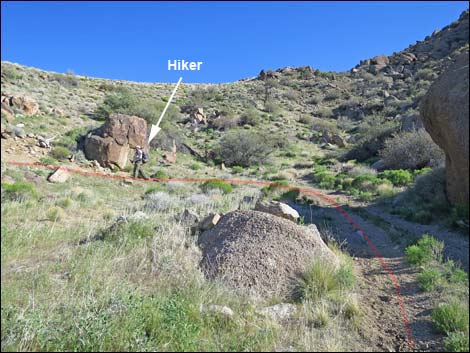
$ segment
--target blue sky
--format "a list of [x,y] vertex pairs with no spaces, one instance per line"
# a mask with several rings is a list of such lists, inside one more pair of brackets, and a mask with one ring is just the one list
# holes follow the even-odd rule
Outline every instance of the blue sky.
[[[180,2],[14,2],[2,1],[1,59],[47,70],[62,72],[70,70],[77,74],[97,77],[147,82],[175,82],[181,74],[184,82],[228,82],[257,75],[261,69],[275,69],[287,66],[311,66],[321,70],[342,71],[350,69],[360,61],[381,54],[390,54],[403,49],[457,19],[461,12],[468,8],[467,2]],[[204,62],[199,72],[168,72],[167,59],[181,59]]]

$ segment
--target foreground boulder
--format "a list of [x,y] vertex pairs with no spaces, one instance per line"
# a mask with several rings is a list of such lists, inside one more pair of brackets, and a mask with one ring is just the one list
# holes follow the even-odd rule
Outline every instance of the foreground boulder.
[[287,219],[291,221],[296,222],[300,217],[297,211],[292,208],[288,205],[284,203],[276,201],[265,201],[259,200],[255,206],[255,210],[258,211],[271,214],[280,217]]
[[448,200],[452,203],[463,203],[468,204],[469,200],[469,65],[469,55],[468,51],[458,56],[456,60],[431,86],[428,92],[423,99],[421,106],[421,116],[425,127],[435,142],[445,151],[446,159],[446,189]]
[[299,274],[303,272],[308,264],[315,259],[320,259],[325,262],[330,262],[337,266],[339,261],[322,240],[316,228],[300,226],[292,222],[273,215],[255,211],[234,211],[223,216],[216,226],[201,234],[198,239],[198,244],[201,248],[203,256],[200,265],[205,274],[208,278],[222,280],[229,286],[236,289],[240,289],[256,296],[276,296],[287,297],[294,294]]
[[84,148],[85,156],[90,160],[96,160],[103,167],[112,167],[116,166],[122,169],[128,164],[133,155],[133,150],[137,145],[142,146],[148,153],[147,132],[147,124],[145,120],[136,116],[130,116],[122,114],[111,114],[103,126],[85,139]]

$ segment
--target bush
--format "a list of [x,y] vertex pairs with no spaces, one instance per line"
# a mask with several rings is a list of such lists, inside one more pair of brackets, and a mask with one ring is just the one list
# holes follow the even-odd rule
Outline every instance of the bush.
[[57,160],[62,161],[60,160],[65,160],[69,158],[71,154],[71,152],[68,148],[60,146],[56,146],[51,150],[50,155]]
[[318,184],[321,188],[330,189],[334,189],[336,180],[335,176],[331,173],[326,171],[315,172],[313,178],[314,182]]
[[338,128],[335,122],[329,121],[324,120],[319,118],[312,118],[312,122],[311,127],[313,131],[318,133],[318,135],[322,135],[326,133],[333,134],[338,134],[339,132]]
[[449,334],[453,332],[462,332],[468,334],[469,326],[469,314],[468,307],[466,308],[456,300],[455,300],[450,303],[445,303],[441,304],[434,309],[431,315],[434,324],[438,330],[444,333]]
[[381,173],[379,173],[379,177],[385,179],[389,180],[394,186],[405,186],[411,183],[413,179],[413,175],[408,171],[406,170],[401,169],[397,170],[387,170]]
[[202,185],[202,189],[206,192],[213,189],[217,189],[221,190],[225,194],[232,193],[233,189],[232,185],[228,183],[221,180],[209,180],[211,181],[207,181]]
[[348,269],[343,266],[338,269],[328,262],[317,260],[315,260],[301,276],[299,283],[299,289],[301,300],[310,300],[315,301],[320,299],[333,292],[348,288],[354,284],[354,276],[351,269]]
[[447,201],[445,191],[446,180],[445,175],[445,168],[437,168],[428,173],[421,175],[416,178],[415,183],[412,187],[408,189],[405,196],[409,199],[414,199],[418,203],[424,204],[434,202],[443,204],[447,204]]
[[306,125],[312,125],[314,121],[314,118],[310,115],[306,114],[302,114],[299,119],[299,122]]
[[220,141],[219,146],[217,151],[221,158],[227,166],[232,166],[236,165],[246,167],[266,161],[268,157],[274,150],[274,142],[269,133],[241,130],[234,130],[224,135]]
[[55,222],[63,219],[66,215],[65,211],[60,207],[56,206],[49,208],[46,213],[46,216],[49,221]]
[[160,169],[156,171],[151,175],[152,178],[161,179],[168,179],[169,177],[164,170]]
[[244,170],[244,168],[240,166],[239,166],[236,165],[232,167],[232,171],[236,173],[242,173]]
[[49,78],[50,81],[55,81],[59,83],[61,85],[67,87],[75,87],[79,86],[79,82],[78,80],[72,72],[67,72],[69,73],[63,74],[55,73],[50,75]]
[[1,184],[2,191],[1,193],[2,199],[6,199],[12,201],[23,201],[32,198],[37,198],[38,194],[33,184],[25,183],[20,183],[18,182],[11,184],[3,182]]
[[191,169],[196,171],[201,169],[201,168],[200,164],[196,163],[192,163],[190,167]]
[[366,174],[367,175],[360,175],[353,179],[352,183],[352,187],[364,192],[375,192],[377,188],[378,185],[382,184],[383,181],[375,176]]
[[434,268],[427,268],[417,275],[417,281],[419,282],[421,290],[426,291],[431,291],[435,290],[443,284],[443,277],[440,271]]
[[386,140],[383,149],[379,150],[379,154],[387,168],[400,169],[416,169],[428,166],[438,166],[444,164],[444,152],[434,143],[429,134],[423,129],[410,132],[401,132]]
[[444,346],[446,350],[446,351],[453,352],[469,352],[469,337],[468,333],[460,332],[451,332],[444,340]]
[[240,123],[243,125],[250,125],[255,126],[259,125],[260,121],[260,116],[259,112],[256,109],[252,108],[246,111],[241,115],[240,119]]
[[22,77],[21,73],[20,73],[16,67],[8,65],[3,65],[2,63],[1,72],[1,76],[8,80],[13,81],[20,80]]
[[442,261],[442,254],[444,247],[444,243],[438,240],[432,236],[425,233],[422,238],[414,245],[408,246],[405,250],[407,260],[412,264],[418,265],[422,265],[427,264],[433,261]]
[[[106,95],[102,104],[98,106],[94,113],[98,120],[106,120],[111,113],[118,113],[138,116],[144,118],[148,124],[152,124],[156,123],[165,106],[164,102],[153,100],[155,99],[140,98],[128,89],[124,88],[120,88]],[[166,119],[168,121],[179,119],[180,115],[179,110],[174,105],[170,105],[167,112]]]
[[146,189],[145,194],[146,195],[153,193],[163,191],[164,193],[165,189],[161,184],[157,184],[157,185],[152,186]]
[[324,101],[330,101],[339,99],[341,97],[341,93],[337,91],[332,91],[328,93],[327,93],[325,97],[324,96]]
[[377,171],[375,169],[365,166],[361,165],[357,165],[348,171],[348,175],[353,178],[357,177],[361,175],[370,175],[375,176],[377,175]]

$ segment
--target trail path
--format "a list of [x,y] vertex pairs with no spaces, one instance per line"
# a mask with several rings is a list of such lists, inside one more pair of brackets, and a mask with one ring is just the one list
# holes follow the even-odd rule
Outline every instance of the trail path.
[[[368,244],[352,225],[328,201],[315,198],[319,207],[301,206],[294,206],[305,218],[305,222],[318,224],[320,219],[328,219],[337,240],[346,244],[347,251],[353,256],[359,281],[358,289],[365,315],[362,321],[361,332],[365,339],[369,341],[373,350],[388,351],[443,351],[442,342],[444,336],[434,330],[430,315],[432,310],[440,300],[435,293],[425,293],[420,290],[415,276],[420,272],[416,267],[408,265],[404,258],[404,249],[411,239],[416,238],[427,232],[432,234],[446,242],[446,255],[460,261],[468,271],[468,240],[460,234],[446,230],[434,225],[423,226],[402,220],[377,206],[366,206],[366,211],[373,215],[376,222],[380,219],[379,226],[369,219],[348,210],[348,214],[365,232],[382,257],[385,264],[390,269],[400,285],[400,292],[404,303],[404,307],[415,347],[410,346],[404,321],[397,295],[397,291],[388,273]],[[359,206],[343,195],[340,199],[354,206]],[[404,239],[397,239],[398,235]],[[330,195],[335,198],[339,195]]]

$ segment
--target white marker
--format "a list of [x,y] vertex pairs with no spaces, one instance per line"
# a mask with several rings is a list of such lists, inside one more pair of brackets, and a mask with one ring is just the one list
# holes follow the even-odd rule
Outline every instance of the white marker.
[[160,118],[159,119],[155,125],[152,125],[151,130],[149,136],[148,142],[150,145],[151,140],[156,136],[161,129],[159,126],[163,117],[171,102],[176,92],[178,87],[182,80],[182,77],[180,77],[164,109],[161,114]]

